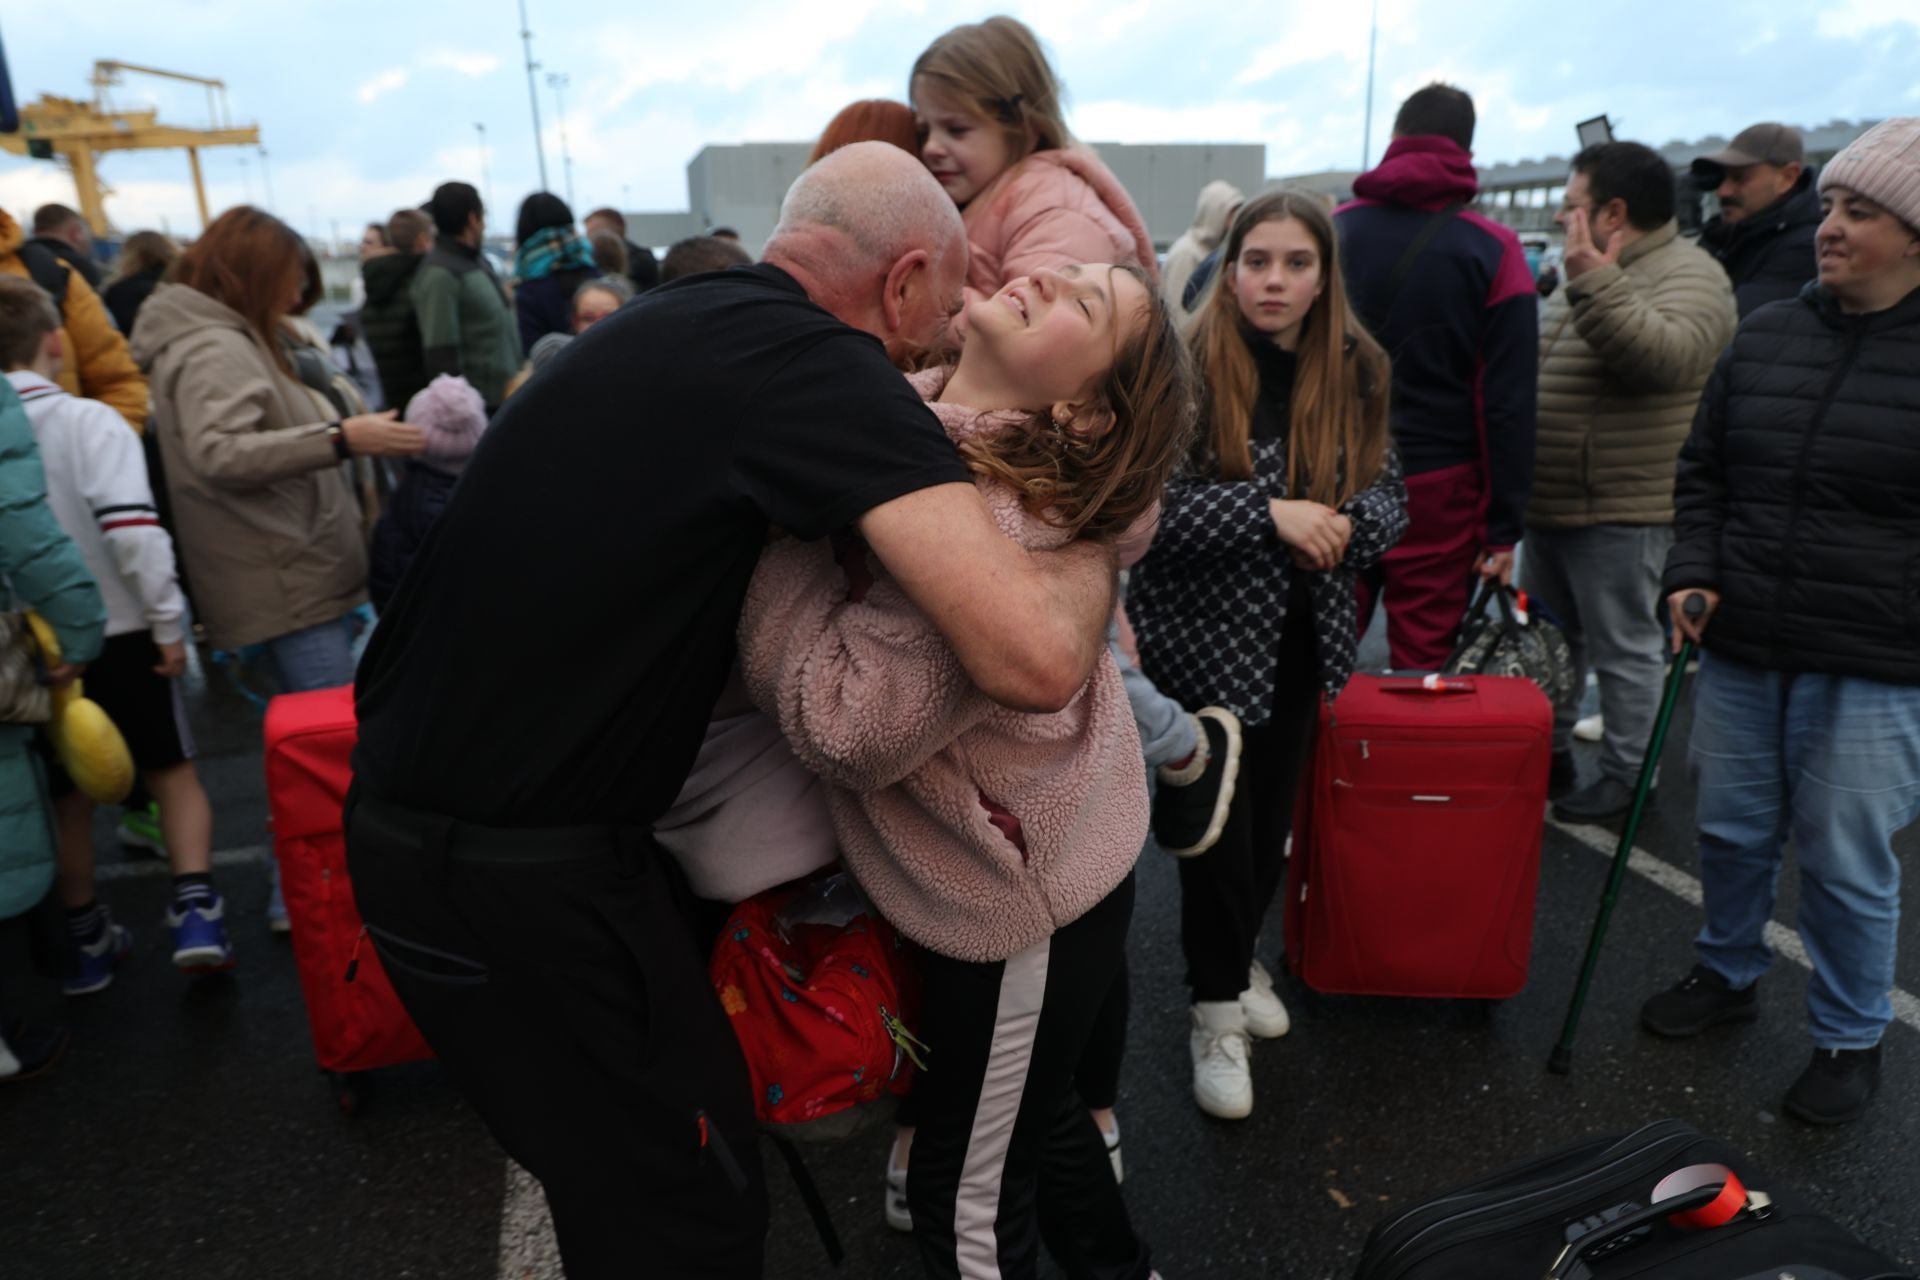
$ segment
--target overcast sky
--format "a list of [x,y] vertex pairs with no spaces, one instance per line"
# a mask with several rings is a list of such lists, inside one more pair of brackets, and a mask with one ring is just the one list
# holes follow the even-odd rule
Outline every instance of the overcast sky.
[[[564,193],[559,112],[546,73],[566,73],[564,130],[572,155],[576,213],[605,202],[633,209],[685,209],[685,165],[705,143],[811,139],[839,107],[860,96],[906,97],[906,73],[917,53],[946,27],[1004,11],[1025,18],[1045,40],[1068,90],[1070,126],[1086,140],[1265,142],[1271,175],[1358,166],[1361,157],[1368,45],[1368,0],[1246,0],[1214,8],[1188,0],[1054,0],[941,6],[921,0],[672,0],[529,0],[550,188]],[[92,61],[113,58],[226,79],[233,116],[259,123],[268,157],[240,148],[203,152],[213,208],[266,199],[265,166],[275,210],[308,233],[354,235],[357,223],[423,199],[444,178],[483,179],[476,122],[486,125],[488,182],[496,231],[538,181],[516,0],[330,0],[89,0],[83,5],[19,1],[0,20],[17,97],[88,96]],[[1607,111],[1621,135],[1661,145],[1772,118],[1801,124],[1920,113],[1920,0],[1624,0],[1568,6],[1506,0],[1381,0],[1372,155],[1378,156],[1400,97],[1435,77],[1467,87],[1480,107],[1476,154],[1483,164],[1570,152],[1575,121]],[[198,227],[181,152],[108,155],[109,215],[121,229]],[[0,205],[17,216],[46,200],[73,201],[71,183],[55,165],[0,155]],[[208,106],[200,92],[136,77],[115,93],[120,108],[154,105],[176,124],[204,124]]]

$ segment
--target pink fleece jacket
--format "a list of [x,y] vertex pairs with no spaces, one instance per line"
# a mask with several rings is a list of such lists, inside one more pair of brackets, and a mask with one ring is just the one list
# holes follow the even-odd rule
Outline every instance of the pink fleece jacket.
[[[963,213],[970,251],[966,298],[990,297],[1011,280],[1041,269],[1086,262],[1108,262],[1139,267],[1156,284],[1159,276],[1153,243],[1139,212],[1117,177],[1090,151],[1076,147],[1036,152],[1005,172],[969,202]],[[956,320],[964,329],[964,312]]]
[[[748,593],[740,629],[740,661],[750,696],[777,721],[802,762],[824,779],[845,862],[881,912],[904,934],[939,954],[974,963],[1002,960],[1034,944],[1095,906],[1129,874],[1145,840],[1148,808],[1140,743],[1116,664],[1104,651],[1085,688],[1058,714],[1025,714],[999,707],[974,686],[946,641],[862,546],[781,539],[764,551]],[[1010,486],[983,478],[978,484],[1000,529],[1023,547],[1048,550],[1066,542],[1065,533],[1026,513]],[[1006,429],[1012,417],[937,403],[930,405],[955,441]],[[937,396],[947,371],[933,370],[912,379],[923,397]]]

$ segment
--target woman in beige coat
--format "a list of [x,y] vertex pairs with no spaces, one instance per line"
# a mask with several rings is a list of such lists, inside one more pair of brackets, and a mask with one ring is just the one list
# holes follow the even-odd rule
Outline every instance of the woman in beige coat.
[[388,413],[364,414],[326,395],[324,371],[303,370],[303,344],[291,341],[286,317],[298,308],[309,285],[306,250],[297,233],[267,213],[242,205],[216,219],[144,305],[133,353],[152,385],[153,417],[173,506],[176,534],[200,618],[215,648],[231,650],[264,645],[284,692],[349,684],[353,676],[354,611],[366,601],[367,559],[360,514],[342,464],[357,456],[404,456],[422,451],[424,434]]

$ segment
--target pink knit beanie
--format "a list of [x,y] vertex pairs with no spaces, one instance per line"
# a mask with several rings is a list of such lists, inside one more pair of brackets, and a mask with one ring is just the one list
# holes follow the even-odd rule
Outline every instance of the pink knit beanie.
[[414,396],[406,407],[402,420],[422,429],[426,437],[425,460],[445,470],[458,471],[472,453],[487,424],[484,402],[480,394],[462,377],[442,374]]
[[1854,141],[1824,167],[1818,184],[1823,194],[1830,186],[1842,186],[1885,208],[1913,230],[1920,233],[1920,117],[1902,117],[1883,120]]

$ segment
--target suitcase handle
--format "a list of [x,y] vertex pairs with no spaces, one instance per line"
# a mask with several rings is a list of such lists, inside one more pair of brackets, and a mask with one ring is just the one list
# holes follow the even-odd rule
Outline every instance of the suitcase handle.
[[1433,674],[1411,677],[1383,677],[1378,686],[1381,692],[1393,694],[1430,696],[1471,693],[1476,689],[1474,677]]
[[[1592,1280],[1593,1275],[1585,1256],[1665,1218],[1680,1226],[1709,1229],[1734,1220],[1746,1212],[1759,1217],[1769,1211],[1772,1201],[1765,1193],[1747,1191],[1732,1172],[1719,1166],[1693,1166],[1663,1181],[1662,1185],[1698,1170],[1714,1169],[1715,1176],[1667,1197],[1655,1199],[1651,1205],[1568,1243],[1546,1274],[1546,1280]],[[1739,1205],[1728,1213],[1703,1213],[1729,1193],[1736,1193]]]

